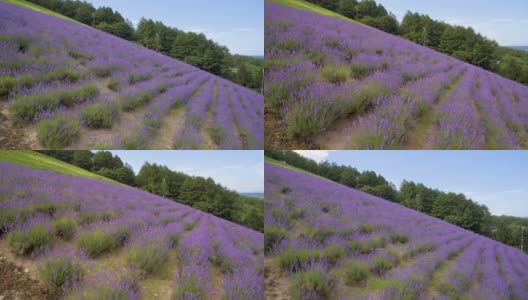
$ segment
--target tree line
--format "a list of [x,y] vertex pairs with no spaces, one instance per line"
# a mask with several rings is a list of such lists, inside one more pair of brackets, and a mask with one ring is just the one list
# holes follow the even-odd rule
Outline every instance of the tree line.
[[469,63],[483,68],[524,84],[528,84],[528,52],[520,50],[499,46],[497,42],[479,34],[473,28],[453,25],[440,21],[434,20],[427,15],[412,12],[408,11],[400,24],[395,15],[385,9],[381,4],[377,4],[374,0],[306,0],[308,1],[352,19],[356,20],[364,24],[401,37],[444,53]]
[[356,168],[326,161],[318,162],[302,156],[294,151],[272,150],[265,150],[265,156],[285,163],[347,186],[388,200],[427,214],[458,226],[516,247],[520,246],[521,238],[521,226],[528,226],[528,219],[508,216],[495,216],[491,214],[487,206],[479,204],[462,194],[442,191],[428,187],[422,184],[404,180],[399,188],[374,171],[359,172]]
[[262,76],[263,60],[241,55],[232,55],[226,47],[218,44],[202,34],[187,32],[168,26],[159,21],[142,18],[136,28],[129,20],[124,18],[119,12],[104,6],[96,8],[89,2],[74,0],[28,0],[28,1],[56,12],[87,25],[141,45],[190,64],[201,69],[235,82],[249,88],[260,91],[262,83]]
[[131,166],[123,162],[120,157],[108,151],[99,151],[94,153],[88,150],[78,151],[56,150],[42,150],[41,153],[124,184],[155,194],[212,214],[219,217],[262,232],[264,224],[263,213],[263,200],[251,197],[243,196],[217,183],[211,178],[206,178],[198,176],[191,176],[184,173],[171,170],[166,166],[145,162],[136,176]]

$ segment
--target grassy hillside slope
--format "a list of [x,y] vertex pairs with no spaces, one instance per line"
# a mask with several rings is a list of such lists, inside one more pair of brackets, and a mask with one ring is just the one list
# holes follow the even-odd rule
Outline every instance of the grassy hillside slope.
[[268,1],[275,2],[283,5],[305,10],[341,19],[356,23],[360,23],[355,20],[346,17],[338,13],[329,10],[309,2],[301,0],[266,0]]
[[296,171],[311,175],[312,176],[320,178],[326,180],[330,180],[328,179],[315,174],[311,173],[308,171],[302,169],[274,159],[266,156],[265,158],[265,162],[277,165],[278,166],[290,169]]
[[0,2],[4,2],[17,5],[34,10],[39,12],[58,17],[74,22],[78,24],[83,24],[73,19],[72,19],[48,9],[35,4],[24,0],[0,0]]
[[85,170],[75,166],[37,152],[28,150],[20,151],[6,151],[0,151],[0,161],[3,161],[25,166],[34,169],[47,170],[67,175],[98,179],[110,182],[117,183],[116,181],[107,178]]
[[336,183],[267,162],[265,166],[265,191],[266,195],[265,220],[265,272],[265,295],[291,299],[504,299],[525,299],[528,295],[528,289],[525,284],[528,279],[528,257],[518,250],[435,218],[391,202]]

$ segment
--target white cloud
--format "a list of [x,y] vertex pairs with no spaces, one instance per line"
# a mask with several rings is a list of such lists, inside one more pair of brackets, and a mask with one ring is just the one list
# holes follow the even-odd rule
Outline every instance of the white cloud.
[[331,150],[295,150],[293,151],[303,156],[314,160],[318,162],[320,162],[324,160],[328,157]]

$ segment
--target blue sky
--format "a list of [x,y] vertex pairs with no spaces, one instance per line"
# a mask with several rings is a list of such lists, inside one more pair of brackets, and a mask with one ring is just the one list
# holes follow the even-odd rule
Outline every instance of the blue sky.
[[445,191],[463,193],[471,199],[488,207],[492,214],[500,215],[504,214],[516,216],[528,217],[528,182],[527,177],[528,151],[329,151],[318,150],[314,151],[297,151],[306,156],[320,161],[326,159],[335,163],[353,166],[361,171],[372,170],[383,176],[391,182],[399,186],[404,179],[420,182],[427,186]]
[[190,0],[157,0],[141,1],[119,0],[87,0],[96,7],[103,6],[108,6],[118,11],[136,25],[142,17],[161,21],[166,25],[184,30],[202,33],[220,44],[228,47],[232,53],[248,55],[263,55],[264,49],[264,5],[262,0]]
[[217,182],[231,189],[241,193],[252,192],[264,192],[263,161],[263,151],[182,151],[111,151],[114,155],[118,155],[123,161],[131,165],[136,174],[146,161],[163,165],[175,171],[180,171],[190,175],[207,177],[211,177]]
[[398,18],[401,21],[407,10],[429,15],[434,19],[441,20],[454,25],[470,26],[485,36],[495,40],[501,45],[511,46],[528,45],[528,1],[524,0],[488,0],[484,1],[480,0],[444,0],[440,1],[406,0],[375,0],[382,4],[386,9],[393,12]]

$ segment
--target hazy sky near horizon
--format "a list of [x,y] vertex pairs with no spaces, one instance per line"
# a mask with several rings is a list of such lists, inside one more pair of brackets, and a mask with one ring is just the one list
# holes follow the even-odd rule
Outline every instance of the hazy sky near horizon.
[[371,170],[381,175],[398,187],[404,179],[424,184],[429,187],[448,192],[462,193],[473,200],[488,207],[492,214],[528,217],[528,151],[394,151],[327,151],[323,150],[307,151],[296,151],[305,156],[319,161],[325,160],[355,167],[360,171]]
[[209,38],[220,44],[228,47],[233,54],[254,55],[263,55],[264,49],[264,5],[262,0],[224,0],[220,1],[212,0],[158,0],[140,1],[118,0],[86,0],[96,7],[107,6],[119,12],[136,25],[142,17],[162,22],[168,26],[177,28],[181,30],[203,33]]
[[119,151],[111,151],[114,155],[118,155],[122,160],[132,166],[133,170],[137,174],[145,162],[154,163],[161,165],[166,165],[169,169],[182,172],[194,176],[211,177],[217,182],[231,189],[241,193],[254,192],[264,192],[264,184],[263,151],[259,150],[247,151],[210,151],[202,150],[186,151],[182,150],[174,151]]
[[483,35],[497,41],[501,46],[515,46],[528,45],[528,1],[524,0],[467,0],[463,1],[457,0],[429,1],[417,0],[375,0],[382,4],[386,9],[394,13],[401,22],[407,10],[429,15],[433,19],[440,20],[453,25],[470,26]]

